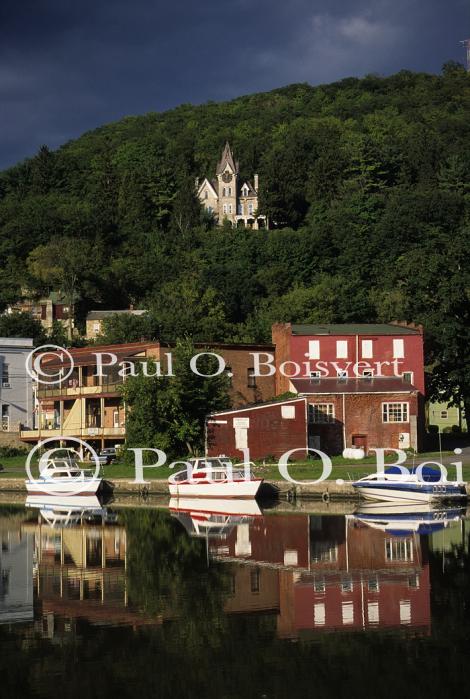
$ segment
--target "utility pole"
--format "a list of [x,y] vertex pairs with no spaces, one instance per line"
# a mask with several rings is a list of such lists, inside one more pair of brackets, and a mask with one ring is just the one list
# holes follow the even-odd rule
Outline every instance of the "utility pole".
[[470,39],[468,39],[460,41],[460,44],[465,48],[466,52],[466,68],[467,72],[470,72]]

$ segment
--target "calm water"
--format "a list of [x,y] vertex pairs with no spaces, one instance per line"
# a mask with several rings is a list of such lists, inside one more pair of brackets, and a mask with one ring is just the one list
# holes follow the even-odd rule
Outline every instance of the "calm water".
[[367,508],[345,516],[251,509],[234,513],[232,503],[212,505],[219,512],[208,514],[192,501],[179,510],[110,508],[79,513],[70,508],[0,507],[0,656],[2,697],[213,697],[219,699],[238,697],[446,697],[456,693],[467,696],[470,623],[469,521],[464,510],[428,513]]

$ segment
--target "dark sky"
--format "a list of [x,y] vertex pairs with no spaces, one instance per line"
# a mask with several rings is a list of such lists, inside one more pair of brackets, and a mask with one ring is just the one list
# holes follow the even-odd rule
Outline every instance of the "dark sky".
[[0,0],[0,169],[35,153],[41,144],[57,146],[91,128],[127,115],[164,110],[184,102],[200,103],[209,100],[222,100],[299,81],[315,84],[373,72],[389,74],[403,68],[437,72],[448,58],[463,61],[463,52],[458,42],[470,35],[470,2],[461,0],[164,0]]

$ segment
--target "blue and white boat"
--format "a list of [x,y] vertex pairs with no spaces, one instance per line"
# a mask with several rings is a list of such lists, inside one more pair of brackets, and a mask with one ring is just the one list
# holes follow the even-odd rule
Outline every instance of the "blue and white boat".
[[447,481],[438,470],[427,467],[423,467],[420,472],[412,471],[404,474],[397,468],[392,466],[382,474],[374,473],[352,483],[356,492],[366,499],[390,502],[400,502],[423,503],[450,501],[463,501],[467,499],[465,482]]
[[450,526],[454,526],[466,515],[466,508],[457,506],[451,508],[437,507],[431,504],[414,503],[370,502],[359,506],[351,517],[357,521],[372,528],[381,530],[395,536],[401,536],[413,534],[432,534]]

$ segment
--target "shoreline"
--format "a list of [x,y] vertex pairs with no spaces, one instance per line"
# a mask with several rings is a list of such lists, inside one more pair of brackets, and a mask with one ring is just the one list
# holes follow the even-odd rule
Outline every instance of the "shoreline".
[[[271,495],[270,499],[277,499],[290,502],[297,499],[311,499],[325,502],[343,500],[359,502],[362,500],[348,481],[340,485],[334,480],[326,480],[316,484],[300,485],[285,481],[268,480],[266,486],[272,485],[279,489],[279,493],[275,496]],[[114,495],[133,495],[144,499],[150,496],[169,496],[167,481],[162,479],[150,480],[143,484],[134,482],[127,479],[113,479]],[[7,493],[26,494],[25,480],[20,478],[0,478],[0,493]],[[470,497],[470,483],[466,483],[467,493]]]

